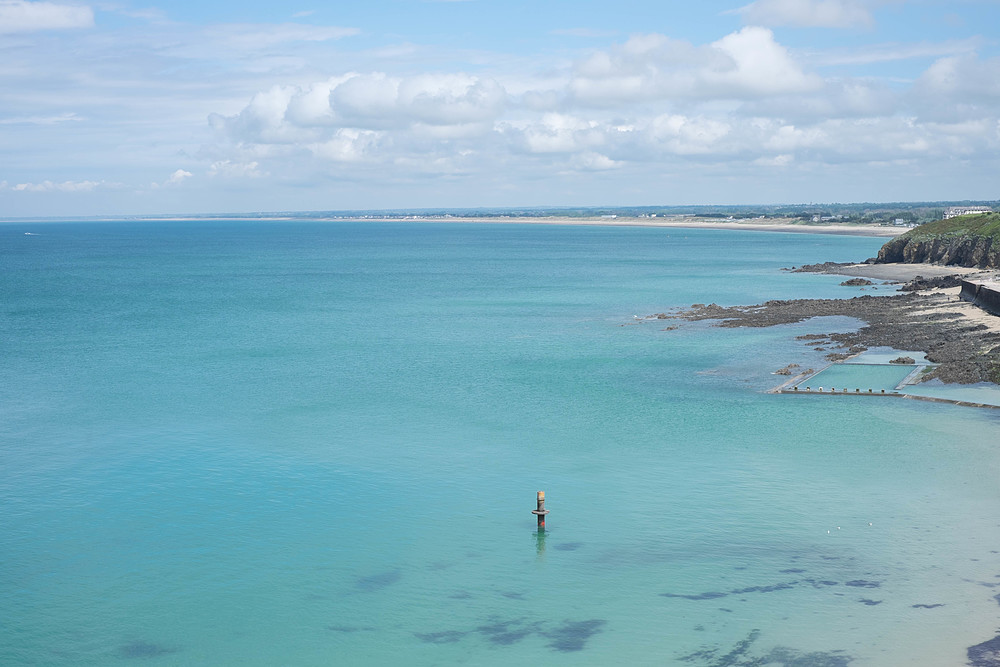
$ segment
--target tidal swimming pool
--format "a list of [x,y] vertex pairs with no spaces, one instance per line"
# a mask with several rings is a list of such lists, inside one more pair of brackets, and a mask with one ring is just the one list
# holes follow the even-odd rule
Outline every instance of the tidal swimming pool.
[[814,391],[821,387],[826,391],[834,388],[840,391],[846,388],[851,393],[857,389],[866,394],[869,389],[877,393],[893,391],[918,367],[912,365],[866,364],[851,363],[853,364],[835,364],[796,384],[801,392],[808,386]]

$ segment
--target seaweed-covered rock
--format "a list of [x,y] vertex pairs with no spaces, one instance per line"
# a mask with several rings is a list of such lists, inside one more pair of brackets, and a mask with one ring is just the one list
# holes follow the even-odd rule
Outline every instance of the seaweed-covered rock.
[[975,667],[996,667],[1000,666],[1000,636],[997,637],[972,647],[967,650],[967,655],[969,660],[969,664]]
[[961,276],[957,275],[942,276],[929,278],[921,276],[917,276],[912,280],[899,288],[900,291],[918,291],[942,288],[948,288],[959,287],[962,282]]
[[812,347],[820,340],[828,340],[846,350],[884,346],[899,349],[923,351],[929,361],[940,365],[920,379],[925,380],[936,378],[947,383],[974,383],[986,381],[1000,383],[1000,335],[986,331],[986,326],[972,323],[955,313],[939,312],[932,317],[926,314],[926,308],[948,304],[947,295],[910,292],[891,296],[879,297],[866,295],[847,299],[805,299],[777,300],[750,306],[723,307],[716,304],[696,306],[678,313],[675,318],[691,320],[717,320],[720,327],[766,327],[797,322],[820,316],[846,316],[862,320],[868,323],[857,331],[798,337]]
[[823,263],[803,265],[799,267],[793,267],[789,270],[792,272],[827,273],[836,273],[837,269],[848,266],[852,266],[856,263],[846,262],[825,262]]

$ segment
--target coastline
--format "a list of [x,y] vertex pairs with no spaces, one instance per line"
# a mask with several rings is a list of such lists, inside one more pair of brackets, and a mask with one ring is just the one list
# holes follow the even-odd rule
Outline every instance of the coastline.
[[804,321],[819,316],[848,316],[862,321],[866,324],[855,332],[843,333],[818,332],[801,338],[806,344],[828,352],[826,359],[832,362],[841,361],[871,348],[882,347],[923,352],[937,367],[924,378],[937,379],[947,384],[969,385],[984,382],[1000,384],[1000,318],[960,299],[958,286],[935,287],[920,279],[956,276],[986,279],[995,278],[996,273],[966,268],[908,264],[865,265],[836,265],[818,270],[825,273],[886,281],[880,285],[902,285],[891,295],[865,295],[842,299],[807,299],[775,300],[756,305],[724,307],[714,304],[696,304],[673,313],[654,315],[655,319],[717,320],[720,327],[765,327]]
[[[845,235],[892,238],[908,231],[909,227],[895,227],[844,223],[838,224],[818,224],[795,222],[790,219],[779,219],[773,222],[761,222],[757,219],[720,221],[692,216],[679,216],[659,219],[618,217],[613,219],[589,217],[582,218],[553,216],[549,217],[516,217],[466,218],[429,216],[425,217],[414,216],[410,217],[382,218],[378,220],[397,222],[422,222],[526,224],[620,227],[640,227],[694,229],[704,229]],[[348,218],[357,221],[363,221],[367,218]]]
[[[908,231],[908,227],[845,223],[834,224],[826,223],[817,224],[803,222],[790,218],[779,218],[762,221],[758,218],[737,220],[722,220],[684,215],[660,218],[620,217],[615,218],[552,216],[544,217],[524,216],[467,217],[453,216],[368,216],[320,217],[281,216],[251,217],[238,215],[224,218],[179,215],[159,217],[112,217],[89,220],[100,222],[190,222],[213,221],[252,222],[285,222],[304,221],[327,222],[385,222],[477,224],[525,224],[573,226],[633,227],[728,230],[789,233],[822,234],[892,238]],[[30,220],[9,219],[0,221],[0,225],[23,224],[49,224],[54,220]]]
[[[946,266],[923,264],[886,263],[888,264],[858,264],[842,266],[828,273],[832,274],[886,281],[884,284],[905,283],[904,287],[921,278],[941,278],[952,276],[986,282],[1000,280],[1000,271],[979,269],[974,267]],[[1000,318],[960,298],[960,286],[931,288],[923,291],[929,300],[914,312],[914,316],[923,316],[929,318],[939,318],[944,313],[954,313],[969,326],[980,327],[984,335],[993,334],[1000,338]]]

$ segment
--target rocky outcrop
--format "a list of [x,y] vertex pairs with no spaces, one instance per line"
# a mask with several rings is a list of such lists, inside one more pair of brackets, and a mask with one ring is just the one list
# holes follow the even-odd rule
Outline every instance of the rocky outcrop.
[[[947,383],[974,383],[986,381],[1000,384],[1000,333],[992,333],[983,325],[972,322],[957,313],[944,310],[953,296],[910,292],[887,297],[863,296],[847,299],[807,299],[775,300],[752,306],[723,307],[716,304],[696,304],[675,314],[676,318],[691,320],[719,320],[717,327],[765,327],[802,321],[819,316],[845,316],[864,320],[867,324],[856,331],[821,335],[817,334],[798,337],[811,346],[821,343],[842,348],[845,352],[832,352],[827,358],[831,360],[841,359],[875,346],[926,352],[928,360],[939,365],[922,379],[937,378]],[[929,315],[928,309],[937,309]]]
[[875,263],[930,263],[987,269],[1000,268],[1000,213],[986,213],[974,215],[965,215],[924,224],[886,243],[878,253]]
[[909,282],[901,286],[899,290],[908,292],[937,289],[942,288],[951,288],[961,286],[963,282],[960,276],[956,275],[947,275],[928,278],[919,275]]
[[1000,268],[1000,246],[993,243],[993,238],[985,236],[968,236],[940,237],[925,239],[913,239],[904,235],[891,240],[881,248],[876,259],[876,263],[929,263],[984,268]]

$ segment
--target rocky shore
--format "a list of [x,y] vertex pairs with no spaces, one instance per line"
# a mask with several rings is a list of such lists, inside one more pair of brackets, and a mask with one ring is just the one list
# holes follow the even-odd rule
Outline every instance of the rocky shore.
[[[887,296],[865,295],[847,299],[802,299],[769,301],[758,305],[725,307],[714,304],[696,304],[675,313],[656,315],[660,319],[677,318],[688,320],[719,320],[718,327],[766,327],[797,322],[820,316],[845,316],[863,320],[866,324],[854,333],[820,333],[799,337],[809,346],[832,350],[826,357],[832,361],[843,359],[872,347],[888,346],[898,349],[925,352],[928,360],[940,365],[924,379],[936,378],[948,383],[1000,382],[1000,318],[991,316],[958,299],[957,278],[944,276],[929,278],[918,276],[901,285],[894,285],[902,292]],[[844,275],[859,275],[844,272],[844,265],[821,265],[805,268]]]

